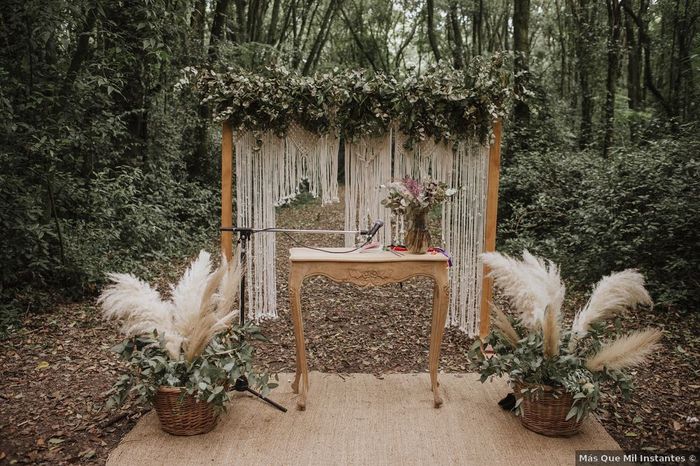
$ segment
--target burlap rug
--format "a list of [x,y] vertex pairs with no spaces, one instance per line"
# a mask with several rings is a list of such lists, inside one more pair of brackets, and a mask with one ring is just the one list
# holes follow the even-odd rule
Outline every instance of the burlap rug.
[[522,427],[517,417],[500,409],[496,403],[508,390],[504,381],[481,384],[476,374],[440,374],[444,405],[439,409],[433,408],[428,374],[388,374],[381,379],[369,374],[343,376],[313,372],[310,378],[310,390],[306,412],[297,411],[289,383],[291,375],[280,375],[280,385],[270,396],[290,409],[285,415],[249,395],[237,394],[228,413],[223,416],[215,430],[208,434],[192,437],[175,437],[161,431],[155,413],[145,416],[110,455],[107,465],[398,465],[561,465],[575,464],[575,450],[620,449],[616,443],[596,420],[589,417],[579,435],[569,438],[549,438],[531,432]]

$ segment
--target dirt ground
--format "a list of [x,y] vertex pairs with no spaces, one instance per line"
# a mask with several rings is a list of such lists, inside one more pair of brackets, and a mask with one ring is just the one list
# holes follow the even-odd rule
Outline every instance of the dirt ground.
[[[130,403],[115,411],[107,411],[104,405],[110,387],[123,367],[110,348],[120,340],[116,325],[102,321],[93,300],[82,303],[58,306],[41,315],[26,316],[20,329],[5,339],[0,347],[0,464],[103,464],[109,452],[147,409]],[[366,289],[336,284],[321,277],[305,281],[302,303],[305,314],[305,329],[310,369],[319,371],[343,373],[364,372],[380,377],[387,372],[427,372],[431,287],[429,280],[415,279],[402,284]],[[700,393],[697,313],[657,308],[652,314],[628,316],[623,322],[628,329],[652,326],[664,329],[663,350],[654,355],[650,362],[636,371],[637,389],[629,401],[620,400],[614,393],[605,396],[598,417],[622,448],[664,451],[675,449],[697,449],[700,437]],[[278,298],[280,319],[262,322],[263,331],[270,341],[257,347],[258,365],[272,371],[294,371],[294,343],[287,302],[287,249],[293,245],[289,238],[281,236],[278,242]],[[342,205],[322,207],[314,201],[279,210],[279,226],[307,228],[341,228],[342,222]],[[455,329],[447,329],[443,343],[440,369],[449,372],[468,372],[465,354],[471,340]],[[340,246],[340,238],[296,235],[297,240],[313,245]]]

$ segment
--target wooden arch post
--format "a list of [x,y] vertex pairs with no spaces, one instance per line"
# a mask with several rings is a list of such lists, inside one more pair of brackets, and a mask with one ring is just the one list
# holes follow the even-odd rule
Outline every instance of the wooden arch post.
[[[496,238],[499,181],[500,165],[500,151],[502,131],[502,124],[501,120],[497,120],[493,125],[494,140],[489,149],[489,162],[488,171],[486,212],[484,246],[484,252],[491,252],[495,250]],[[493,279],[487,276],[489,272],[488,268],[484,263],[483,270],[482,293],[480,309],[480,330],[479,335],[482,340],[488,335],[490,324],[490,302],[492,298],[493,286]]]
[[[221,227],[233,227],[233,205],[232,201],[233,187],[233,137],[231,125],[227,122],[223,122],[222,135],[221,172]],[[233,231],[221,231],[221,252],[229,262],[233,256]]]

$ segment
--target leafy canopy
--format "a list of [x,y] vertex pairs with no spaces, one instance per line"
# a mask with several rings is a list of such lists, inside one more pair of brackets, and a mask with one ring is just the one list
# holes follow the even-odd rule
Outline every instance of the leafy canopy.
[[304,76],[281,67],[269,67],[260,73],[232,69],[224,73],[207,70],[200,71],[194,70],[196,87],[203,96],[203,101],[212,106],[215,119],[228,121],[235,130],[272,131],[280,136],[284,135],[293,123],[319,135],[335,132],[352,139],[362,136],[376,136],[386,133],[394,122],[401,131],[408,135],[408,145],[431,138],[437,141],[450,141],[475,137],[485,140],[489,135],[493,121],[504,117],[514,96],[510,84],[510,74],[505,54],[496,54],[489,58],[475,57],[467,70],[456,70],[446,66],[435,66],[420,76],[401,80],[392,75],[361,70],[342,71]]

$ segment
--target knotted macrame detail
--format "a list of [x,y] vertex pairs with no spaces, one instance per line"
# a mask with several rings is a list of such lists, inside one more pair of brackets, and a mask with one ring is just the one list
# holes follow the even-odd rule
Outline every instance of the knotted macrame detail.
[[456,145],[449,167],[443,166],[439,176],[448,176],[444,181],[449,185],[459,189],[451,201],[443,205],[442,222],[442,232],[445,249],[450,253],[453,259],[453,266],[450,271],[450,299],[448,319],[449,324],[458,327],[472,336],[478,334],[482,289],[483,267],[480,255],[484,250],[484,243],[487,196],[489,149],[488,145],[470,141],[459,141]]
[[[391,232],[390,226],[391,211],[381,205],[381,200],[387,195],[387,190],[383,186],[391,180],[392,146],[392,131],[380,137],[363,137],[355,141],[345,141],[345,230],[361,230],[370,228],[376,220],[383,220],[388,227],[380,229],[376,239],[383,244],[389,244],[391,240]],[[358,239],[355,235],[347,234],[345,240],[345,247],[354,246]]]
[[339,201],[338,194],[338,162],[339,138],[334,134],[330,134],[319,136],[306,130],[297,124],[291,124],[287,135],[288,149],[288,159],[293,161],[300,171],[296,180],[302,179],[307,181],[309,186],[309,193],[314,197],[321,197],[322,204],[326,204]]

